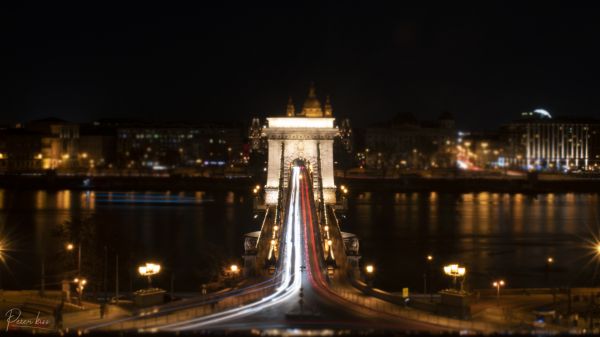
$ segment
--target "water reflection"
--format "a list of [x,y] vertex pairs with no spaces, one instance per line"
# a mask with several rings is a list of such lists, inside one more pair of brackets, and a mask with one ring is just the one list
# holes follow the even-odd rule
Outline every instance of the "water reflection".
[[[345,230],[356,233],[360,237],[363,257],[380,264],[378,280],[380,286],[396,291],[405,286],[419,289],[422,284],[423,257],[430,252],[439,257],[436,262],[440,263],[458,261],[468,266],[472,272],[468,281],[472,287],[488,287],[489,280],[497,276],[510,277],[511,287],[530,286],[544,286],[544,268],[546,256],[561,256],[555,263],[555,273],[551,279],[558,285],[592,285],[593,266],[588,266],[580,261],[586,254],[583,238],[590,238],[590,222],[598,231],[598,196],[585,194],[553,194],[532,196],[520,194],[476,193],[455,194],[449,193],[392,193],[388,197],[375,193],[361,192],[355,200],[351,199],[347,218],[344,225]],[[379,227],[379,223],[389,223],[393,229]],[[415,271],[407,274],[406,270]]]
[[221,258],[235,258],[242,255],[243,234],[256,229],[252,221],[252,205],[243,194],[223,191],[172,192],[90,191],[32,191],[0,190],[0,224],[12,230],[19,239],[16,256],[18,262],[11,265],[12,276],[3,277],[3,285],[7,288],[28,289],[39,283],[40,260],[44,255],[47,262],[48,285],[52,282],[54,277],[62,277],[65,271],[61,263],[54,263],[55,259],[64,257],[64,241],[54,234],[63,223],[73,217],[94,215],[99,238],[108,237],[111,254],[119,253],[124,270],[123,289],[127,290],[127,282],[135,286],[140,280],[134,275],[128,275],[128,269],[132,269],[139,260],[154,259],[165,264],[166,288],[172,272],[177,276],[177,288],[183,290],[198,290],[199,278],[206,269],[214,268],[206,264]]

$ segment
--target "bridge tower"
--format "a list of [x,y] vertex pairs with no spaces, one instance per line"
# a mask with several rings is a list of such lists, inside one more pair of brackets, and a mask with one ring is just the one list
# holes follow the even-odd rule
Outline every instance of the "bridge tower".
[[[289,169],[294,159],[303,159],[313,171],[313,184],[316,200],[322,195],[325,204],[334,204],[336,200],[336,187],[334,183],[333,144],[334,138],[339,135],[339,130],[334,124],[335,120],[332,116],[332,108],[328,97],[324,109],[316,95],[314,85],[311,85],[306,99],[301,110],[297,113],[291,98],[289,99],[285,117],[273,117],[267,118],[267,125],[263,130],[262,136],[267,138],[268,153],[267,182],[265,188],[265,201],[267,205],[276,205],[278,201],[280,182],[284,184],[283,188],[287,188]],[[285,176],[280,179],[281,171]],[[285,167],[281,169],[282,162]],[[318,182],[320,177],[322,183]]]

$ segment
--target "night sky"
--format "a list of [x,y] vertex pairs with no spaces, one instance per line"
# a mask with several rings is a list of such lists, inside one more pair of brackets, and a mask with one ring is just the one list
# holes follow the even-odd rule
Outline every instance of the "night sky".
[[7,123],[52,116],[77,121],[116,117],[161,120],[189,120],[248,121],[253,117],[284,113],[288,96],[292,95],[298,108],[304,100],[310,80],[314,81],[320,98],[330,93],[335,117],[349,117],[355,127],[385,120],[400,112],[411,112],[421,119],[433,119],[446,110],[454,114],[459,126],[466,129],[491,129],[518,116],[520,112],[542,107],[556,115],[600,117],[600,11],[590,7],[567,7],[567,2],[557,5],[516,2],[511,5],[486,3],[486,7],[380,7],[367,1],[353,7],[347,2],[335,4],[315,3],[308,7],[270,8],[228,6],[219,8],[180,6],[165,1],[161,7],[144,1],[137,4],[82,1],[68,5],[46,0],[45,5],[0,5],[3,89],[0,95],[0,122]]

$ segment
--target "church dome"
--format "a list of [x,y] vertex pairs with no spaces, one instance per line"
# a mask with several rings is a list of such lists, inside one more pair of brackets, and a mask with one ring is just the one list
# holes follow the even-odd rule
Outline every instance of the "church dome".
[[321,107],[321,103],[316,96],[315,88],[313,84],[310,85],[308,96],[303,105],[302,113],[300,114],[306,117],[323,117],[323,112]]

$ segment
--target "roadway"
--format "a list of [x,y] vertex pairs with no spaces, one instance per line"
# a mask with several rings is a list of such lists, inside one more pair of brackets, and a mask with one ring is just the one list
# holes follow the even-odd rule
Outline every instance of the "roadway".
[[357,305],[342,298],[329,289],[328,282],[323,272],[322,259],[319,253],[320,240],[315,219],[315,205],[311,186],[312,180],[305,167],[293,167],[289,185],[288,206],[284,228],[285,243],[282,248],[280,271],[281,282],[274,293],[256,302],[222,312],[185,321],[156,327],[158,330],[167,331],[211,330],[290,329],[332,329],[418,331],[441,331],[446,330],[441,327],[396,317]]

